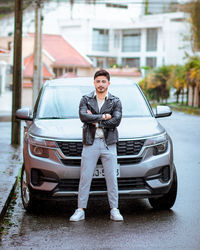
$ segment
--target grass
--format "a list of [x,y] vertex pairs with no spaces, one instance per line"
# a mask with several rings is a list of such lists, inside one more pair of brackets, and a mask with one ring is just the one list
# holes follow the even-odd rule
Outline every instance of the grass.
[[200,108],[196,107],[189,106],[185,104],[175,103],[168,103],[167,105],[171,107],[174,110],[183,112],[189,114],[200,115]]
[[200,108],[196,107],[188,106],[189,105],[173,102],[169,103],[151,103],[151,107],[154,108],[156,108],[157,105],[166,105],[170,107],[171,107],[172,110],[177,111],[183,112],[188,114],[199,115],[200,117]]

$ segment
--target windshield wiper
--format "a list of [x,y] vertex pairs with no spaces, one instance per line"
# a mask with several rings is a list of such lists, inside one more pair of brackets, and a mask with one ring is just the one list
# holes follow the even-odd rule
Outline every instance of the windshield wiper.
[[80,117],[76,116],[65,116],[61,117],[54,116],[50,117],[36,117],[39,119],[73,119],[77,118],[77,119]]
[[56,117],[53,116],[51,117],[40,117],[37,119],[64,119],[62,117],[58,117],[54,116]]

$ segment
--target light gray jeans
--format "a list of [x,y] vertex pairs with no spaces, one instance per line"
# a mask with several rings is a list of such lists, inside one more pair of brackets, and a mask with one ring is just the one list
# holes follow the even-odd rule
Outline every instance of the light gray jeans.
[[83,145],[81,164],[80,180],[79,184],[78,201],[78,208],[86,208],[88,200],[90,188],[93,176],[97,163],[98,159],[101,158],[102,164],[104,169],[104,173],[106,181],[108,197],[110,208],[118,208],[118,188],[116,172],[117,163],[117,159],[116,144],[108,145],[108,150],[105,145],[104,139],[96,138],[94,141],[93,145]]

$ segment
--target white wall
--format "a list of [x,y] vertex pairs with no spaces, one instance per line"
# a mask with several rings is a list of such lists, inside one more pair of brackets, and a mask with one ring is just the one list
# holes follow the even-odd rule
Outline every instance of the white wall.
[[166,21],[163,28],[163,32],[165,37],[164,41],[165,55],[165,64],[184,64],[187,59],[185,57],[185,53],[187,50],[187,53],[191,54],[191,49],[189,42],[185,41],[184,40],[184,36],[188,35],[189,37],[189,27],[185,24],[187,23],[183,23],[167,20]]

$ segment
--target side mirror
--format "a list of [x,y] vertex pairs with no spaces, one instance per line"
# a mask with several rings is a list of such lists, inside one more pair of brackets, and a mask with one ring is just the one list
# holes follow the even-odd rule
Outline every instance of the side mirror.
[[23,120],[27,120],[32,121],[33,119],[33,115],[32,108],[28,108],[30,107],[26,108],[22,108],[17,110],[15,115],[17,119]]
[[170,116],[172,113],[172,111],[170,107],[168,106],[159,105],[156,107],[156,111],[155,118],[158,118]]

